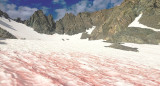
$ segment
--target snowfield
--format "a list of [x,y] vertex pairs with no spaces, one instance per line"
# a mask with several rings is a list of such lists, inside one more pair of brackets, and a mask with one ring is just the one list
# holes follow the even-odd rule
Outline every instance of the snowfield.
[[[0,18],[0,27],[6,30],[15,36],[20,39],[1,39],[0,42],[0,86],[159,86],[160,84],[160,45],[135,44],[131,43],[127,43],[123,44],[123,45],[135,48],[138,48],[139,52],[126,51],[105,47],[111,45],[111,43],[102,42],[104,40],[89,41],[86,39],[80,41],[81,33],[73,36],[63,35],[53,34],[55,35],[48,35],[40,34],[36,32],[31,28],[19,23],[2,18]],[[87,31],[89,35],[95,27],[94,26]],[[25,38],[26,40],[21,39]]]

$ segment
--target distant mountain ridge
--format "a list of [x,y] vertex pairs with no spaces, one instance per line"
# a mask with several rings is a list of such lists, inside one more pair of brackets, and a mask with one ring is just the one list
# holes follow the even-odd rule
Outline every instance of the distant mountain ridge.
[[[70,13],[66,13],[64,17],[61,19],[55,22],[52,16],[51,15],[47,16],[44,14],[42,10],[39,10],[34,13],[30,18],[23,23],[27,25],[28,26],[33,27],[35,31],[40,32],[38,33],[52,34],[56,33],[61,34],[65,34],[72,35],[80,33],[86,32],[87,29],[93,27],[91,26],[96,26],[95,31],[94,29],[90,36],[89,34],[85,34],[89,37],[90,40],[94,40],[103,39],[109,42],[121,42],[142,43],[148,43],[155,44],[160,43],[160,33],[158,32],[146,29],[142,29],[141,27],[128,27],[135,19],[136,17],[142,13],[143,13],[142,17],[140,18],[139,23],[156,29],[160,29],[160,1],[158,0],[124,0],[124,2],[120,5],[110,9],[106,9],[90,13],[91,12],[83,12],[76,15],[74,15]],[[85,38],[87,37],[83,37],[81,38]]]

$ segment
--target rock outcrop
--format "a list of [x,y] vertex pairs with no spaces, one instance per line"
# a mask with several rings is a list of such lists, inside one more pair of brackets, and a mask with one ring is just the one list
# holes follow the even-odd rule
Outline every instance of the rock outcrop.
[[38,33],[53,34],[55,30],[55,23],[53,19],[52,15],[47,16],[44,14],[42,10],[39,10],[35,12],[30,18],[30,19],[25,21],[25,23],[26,25],[34,28],[34,30],[38,32]]
[[24,23],[25,21],[26,20],[21,20],[21,18],[18,18],[13,20],[19,23]]
[[86,38],[88,37],[92,40],[103,39],[107,41],[114,42],[123,42],[142,43],[147,43],[156,44],[160,42],[159,39],[160,34],[157,32],[150,30],[139,28],[128,28],[128,25],[132,23],[139,14],[143,13],[143,15],[139,21],[140,23],[153,28],[160,29],[160,0],[151,0],[153,1],[147,0],[124,0],[124,2],[120,5],[110,9],[106,9],[91,13],[87,12],[80,13],[76,16],[72,14],[66,14],[63,18],[56,22],[56,32],[60,34],[67,34],[71,35],[83,32],[85,32],[89,27],[96,26],[96,28],[92,33],[91,35],[90,35],[83,33],[81,38]]
[[72,35],[77,34],[81,32],[85,32],[87,28],[88,29],[90,27],[92,27],[92,21],[89,16],[90,16],[90,13],[86,12],[84,13],[80,13],[76,16],[70,13],[67,13],[63,18],[56,22],[56,33],[62,34],[66,33],[64,34]]
[[[108,41],[117,42],[124,42],[141,43],[147,43],[156,44],[160,42],[159,40],[160,40],[159,36],[160,36],[159,32],[157,32],[150,30],[139,28],[128,28],[128,25],[132,22],[133,22],[136,17],[141,13],[145,14],[143,15],[139,22],[147,26],[155,28],[160,29],[160,18],[159,20],[160,16],[159,0],[151,0],[153,1],[147,0],[125,0],[121,5],[114,8],[108,19],[106,19],[106,21],[100,25],[100,27],[93,31],[91,35],[91,39],[104,39]],[[159,37],[156,37],[157,36]]]
[[[160,0],[149,0],[151,1],[146,1],[145,3],[145,1],[141,4],[146,7],[144,9],[146,10],[143,11],[143,15],[141,19],[140,18],[140,23],[145,25],[151,27],[155,28],[160,29]],[[144,0],[140,0],[142,1]]]
[[3,29],[0,27],[0,38],[7,38],[12,39],[16,39],[16,37],[11,34],[7,31]]
[[5,17],[6,19],[10,19],[10,18],[7,13],[4,12],[0,10],[0,17]]
[[148,29],[143,28],[143,29],[141,28],[132,27],[128,28],[116,34],[111,37],[110,38],[108,41],[109,42],[117,43],[120,42],[127,42],[132,43],[145,44],[143,43],[148,44],[156,44],[160,43],[160,32],[156,32]]
[[56,33],[62,34],[66,33],[65,34],[71,35],[83,32],[87,31],[85,30],[90,28],[94,25],[97,26],[97,27],[103,23],[109,16],[109,15],[112,11],[112,9],[109,10],[105,9],[106,10],[102,10],[95,12],[91,13],[87,12],[83,12],[76,15],[78,16],[76,16],[70,13],[67,13],[63,18],[56,22]]

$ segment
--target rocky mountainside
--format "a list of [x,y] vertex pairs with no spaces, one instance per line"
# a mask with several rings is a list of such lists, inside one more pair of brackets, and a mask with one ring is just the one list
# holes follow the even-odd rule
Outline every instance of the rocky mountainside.
[[121,5],[114,8],[111,14],[107,20],[98,28],[95,30],[94,31],[91,36],[92,39],[100,39],[98,38],[104,39],[108,41],[115,42],[124,42],[141,43],[158,43],[160,42],[160,38],[156,36],[160,36],[160,33],[150,30],[139,28],[128,28],[128,25],[133,22],[136,17],[141,13],[143,13],[143,15],[139,22],[147,26],[155,28],[160,29],[160,1],[158,0],[125,0]]
[[112,42],[124,42],[143,43],[155,43],[160,42],[159,40],[160,38],[159,38],[155,36],[160,35],[160,33],[150,30],[141,30],[141,28],[129,28],[128,25],[132,23],[139,14],[143,13],[143,15],[139,22],[149,27],[160,29],[160,1],[158,0],[124,0],[124,1],[121,5],[110,9],[106,9],[91,13],[87,12],[80,13],[76,16],[72,14],[66,14],[63,18],[56,22],[56,32],[60,34],[64,34],[63,33],[71,35],[76,34],[81,32],[85,32],[85,30],[92,26],[96,26],[96,28],[89,37],[90,37],[91,40],[103,39]]
[[47,16],[44,14],[42,10],[39,10],[35,12],[30,18],[30,19],[25,21],[25,23],[26,25],[34,28],[34,30],[40,33],[51,34],[53,34],[55,30],[55,23],[53,19],[52,15]]
[[16,37],[11,34],[7,31],[3,29],[0,27],[0,38],[7,38],[12,39],[16,39]]
[[[157,29],[157,30],[160,29],[160,0],[124,0],[124,2],[120,5],[110,9],[106,9],[95,12],[89,13],[91,12],[83,12],[76,15],[74,15],[70,13],[66,13],[64,17],[58,21],[54,21],[52,16],[51,15],[47,16],[44,14],[42,10],[39,10],[34,13],[30,18],[30,19],[25,21],[24,23],[28,26],[33,27],[35,31],[40,32],[38,33],[52,34],[56,33],[61,34],[65,34],[72,35],[84,32],[84,33],[81,38],[85,38],[90,37],[88,38],[92,40],[103,39],[110,42],[122,42],[143,43],[148,43],[155,44],[160,43],[160,33],[152,30],[148,30],[147,28],[135,27],[128,27],[135,19],[137,17],[141,14],[143,14],[141,18],[139,19],[139,23],[140,23],[146,26]],[[86,33],[85,33],[87,29],[91,28],[92,26],[96,26],[96,27],[90,35]],[[0,16],[5,16],[3,17],[9,18],[10,17],[6,14],[0,11]],[[17,21],[23,22],[22,21],[17,19]]]
[[80,13],[76,16],[70,13],[70,14],[67,13],[63,18],[56,22],[56,32],[60,34],[65,34],[63,33],[71,35],[79,33],[84,32],[87,30],[85,29],[91,28],[93,26],[97,26],[97,27],[101,25],[106,19],[108,19],[109,16],[112,11],[112,9],[109,10],[105,9],[103,10],[102,10],[95,12],[91,13],[87,12],[84,12]]

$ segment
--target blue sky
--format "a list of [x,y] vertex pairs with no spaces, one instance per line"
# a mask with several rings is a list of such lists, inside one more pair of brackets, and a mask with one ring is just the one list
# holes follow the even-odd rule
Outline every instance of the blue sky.
[[123,0],[0,0],[0,9],[5,12],[8,13],[11,18],[15,18],[19,17],[23,19],[23,20],[27,19],[37,10],[42,9],[43,11],[46,15],[51,14],[53,15],[54,19],[54,20],[58,20],[64,16],[66,12],[67,13],[72,13],[76,15],[77,14],[80,12],[88,11],[89,12],[93,12],[99,10],[113,7],[120,4]]

